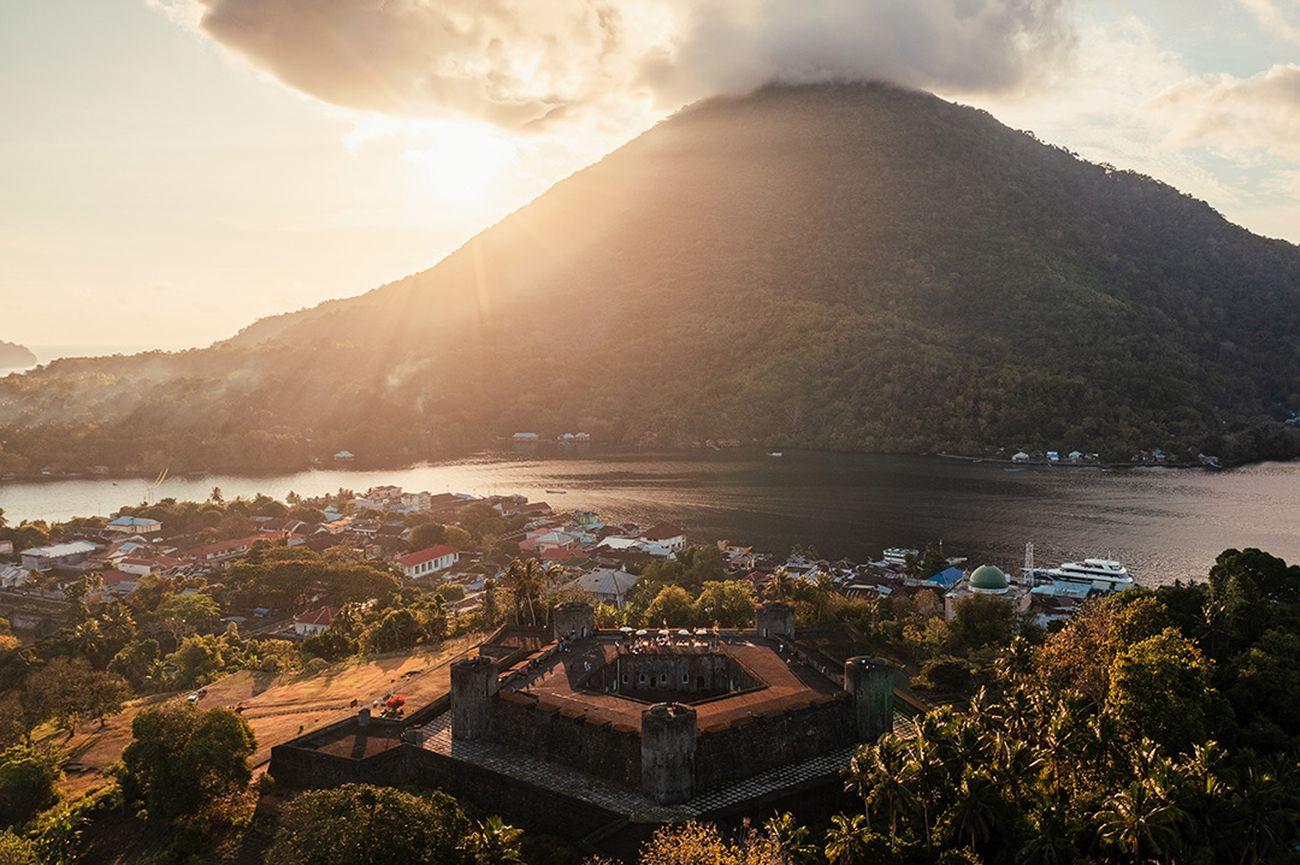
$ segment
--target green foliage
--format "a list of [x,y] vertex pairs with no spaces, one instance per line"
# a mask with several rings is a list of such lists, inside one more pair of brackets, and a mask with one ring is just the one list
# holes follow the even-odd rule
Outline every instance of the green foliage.
[[[1284,592],[1251,592],[1257,581],[1290,573],[1285,564],[1251,553],[1249,568],[1231,551],[1219,560],[1221,572],[1208,588],[1165,587],[1153,592],[1132,591],[1085,605],[1067,625],[1036,649],[1016,638],[993,665],[989,687],[977,693],[966,710],[937,709],[917,720],[915,729],[858,749],[849,772],[849,788],[861,798],[863,812],[835,819],[825,851],[832,862],[942,861],[952,857],[989,862],[1044,863],[1190,862],[1234,865],[1290,861],[1288,847],[1300,826],[1300,777],[1292,755],[1299,744],[1294,659],[1300,656],[1300,611]],[[1253,616],[1277,624],[1244,649],[1235,648],[1246,623],[1231,628],[1227,587],[1244,581]],[[926,662],[926,679],[958,659],[943,658]],[[1223,659],[1216,662],[1205,648],[1212,644]]]
[[1106,709],[1131,738],[1148,737],[1176,753],[1186,752],[1196,743],[1205,741],[1214,730],[1222,729],[1222,700],[1210,685],[1211,669],[1201,652],[1175,628],[1169,628],[1159,634],[1136,643],[1120,651],[1112,665]]
[[649,625],[675,628],[689,626],[695,623],[695,606],[692,598],[685,588],[675,585],[669,585],[661,589],[646,609],[645,620]]
[[54,749],[15,746],[0,753],[0,829],[23,825],[35,815],[57,801],[56,784],[62,780],[62,756]]
[[976,679],[977,669],[976,665],[966,659],[949,656],[942,656],[928,659],[922,664],[919,685],[928,689],[948,692],[965,693],[970,691]]
[[447,542],[447,527],[437,523],[425,523],[414,527],[411,531],[410,539],[408,543],[408,550],[416,551]]
[[1269,631],[1233,662],[1232,680],[1227,694],[1237,717],[1247,724],[1247,737],[1262,750],[1282,750],[1288,742],[1300,741],[1300,662],[1300,633],[1281,629]]
[[267,865],[351,865],[360,861],[381,865],[483,865],[519,862],[519,832],[494,817],[478,826],[467,817],[454,799],[439,792],[423,795],[363,784],[346,784],[336,789],[308,792],[297,797],[283,811],[275,839],[266,856]]
[[39,858],[36,845],[31,841],[15,834],[10,830],[0,831],[0,861],[10,865],[44,865]]
[[120,675],[136,690],[143,688],[150,676],[154,674],[156,665],[160,658],[160,646],[156,639],[147,638],[133,641],[124,646],[113,657],[108,666],[109,670]]
[[119,709],[127,694],[126,684],[118,675],[96,671],[83,659],[56,658],[27,676],[21,701],[30,727],[44,721],[51,721],[70,736],[78,722],[89,719],[101,719]]
[[168,682],[176,688],[186,688],[205,683],[227,668],[224,655],[225,643],[224,639],[198,635],[184,638],[176,651],[167,656],[166,663],[169,673]]
[[754,618],[754,594],[752,585],[747,581],[727,581],[705,581],[694,603],[694,621],[710,626],[715,624],[725,628],[753,627]]
[[124,801],[120,788],[114,783],[96,788],[77,798],[65,801],[39,815],[28,827],[28,834],[34,843],[38,858],[42,865],[74,865],[83,861],[81,840],[84,828],[93,821],[109,819],[111,815],[120,814]]
[[321,555],[303,546],[292,547],[268,545],[254,548],[249,555],[231,565],[225,580],[242,606],[264,606],[295,611],[307,602],[309,591],[323,590],[323,602],[337,605],[354,601],[361,602],[390,595],[398,589],[398,578],[387,567],[349,550],[331,549]]
[[998,596],[974,595],[957,605],[954,618],[951,624],[952,636],[957,645],[972,649],[976,649],[992,645],[1004,646],[1009,644],[1017,629],[1017,615],[1013,605]]
[[204,809],[245,789],[251,776],[247,761],[255,749],[255,738],[247,723],[237,713],[225,708],[199,709],[191,705],[173,701],[141,710],[132,723],[133,740],[123,751],[121,776],[124,792],[144,800],[151,816],[166,819],[198,815]]
[[211,596],[201,593],[192,594],[178,594],[167,598],[158,611],[158,615],[172,630],[178,637],[182,635],[211,632],[217,628],[220,622],[221,608]]

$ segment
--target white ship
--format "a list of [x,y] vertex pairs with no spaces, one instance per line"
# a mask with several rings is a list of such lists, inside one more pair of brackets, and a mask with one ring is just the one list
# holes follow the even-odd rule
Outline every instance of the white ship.
[[1068,562],[1055,567],[1036,567],[1033,563],[1032,543],[1026,550],[1026,564],[1023,570],[1026,579],[1034,583],[1063,582],[1089,585],[1095,591],[1105,593],[1122,591],[1137,585],[1123,564],[1113,559],[1087,558],[1078,562]]
[[895,565],[905,565],[909,557],[913,559],[918,558],[920,554],[919,550],[907,548],[885,548],[883,551],[883,561]]

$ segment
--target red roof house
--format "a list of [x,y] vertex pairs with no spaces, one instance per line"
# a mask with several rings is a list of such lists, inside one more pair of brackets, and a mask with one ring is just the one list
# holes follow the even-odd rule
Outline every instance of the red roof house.
[[413,579],[447,569],[455,565],[459,558],[459,552],[456,548],[446,544],[442,544],[409,553],[397,558],[398,563],[407,577]]

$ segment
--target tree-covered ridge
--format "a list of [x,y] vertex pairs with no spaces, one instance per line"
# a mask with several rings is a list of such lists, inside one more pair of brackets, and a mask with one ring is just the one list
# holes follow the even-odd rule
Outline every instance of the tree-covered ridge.
[[1123,458],[1141,448],[1214,453],[1229,461],[1300,453],[1300,436],[1275,422],[1300,408],[1300,249],[1234,227],[1204,204],[1147,177],[1088,162],[1002,125],[986,113],[913,92],[877,86],[769,88],[749,97],[709,101],[671,118],[487,230],[433,268],[359,297],[260,322],[212,350],[53,364],[36,374],[0,382],[0,471],[29,471],[41,465],[253,469],[296,467],[348,448],[364,463],[382,464],[437,455],[519,430],[587,430],[604,442],[677,444],[714,437],[838,449],[901,451],[1073,448]]

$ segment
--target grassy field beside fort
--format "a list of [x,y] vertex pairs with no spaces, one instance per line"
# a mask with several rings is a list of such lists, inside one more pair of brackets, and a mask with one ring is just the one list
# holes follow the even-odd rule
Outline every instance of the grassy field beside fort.
[[[405,695],[412,710],[449,690],[449,662],[481,640],[483,635],[470,635],[403,652],[341,662],[316,673],[281,675],[243,671],[223,677],[208,685],[198,704],[202,707],[244,707],[243,714],[257,737],[257,750],[251,761],[257,773],[265,768],[272,747],[305,732],[338,720],[354,712],[353,699],[364,705],[391,692]],[[107,718],[102,728],[95,720],[81,725],[66,746],[71,754],[61,792],[74,796],[101,783],[104,771],[115,762],[131,739],[131,722],[142,708],[169,699],[185,698],[187,692],[174,692],[130,700],[121,712]],[[62,744],[63,734],[44,730],[41,738]]]

